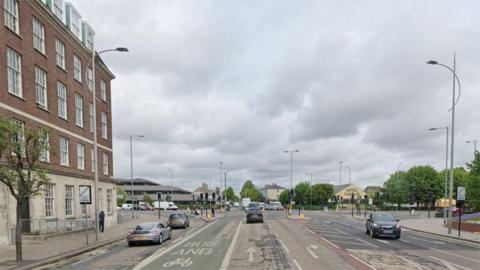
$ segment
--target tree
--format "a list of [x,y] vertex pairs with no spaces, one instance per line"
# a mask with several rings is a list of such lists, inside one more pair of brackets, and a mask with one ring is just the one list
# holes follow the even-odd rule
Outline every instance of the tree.
[[126,203],[127,195],[128,197],[127,192],[122,188],[123,187],[117,186],[116,190],[117,194],[117,206],[121,207],[122,205]]
[[261,193],[253,184],[249,179],[248,181],[246,181],[242,187],[240,194],[242,198],[249,198],[253,201],[260,201],[262,198],[263,197]]
[[332,198],[334,194],[333,185],[329,184],[323,184],[319,183],[311,186],[312,199],[312,203],[316,205],[319,205],[324,204],[328,202],[329,201],[327,200]]
[[279,197],[279,201],[284,205],[288,204],[289,202],[289,190],[284,190],[280,193]]
[[[398,171],[391,175],[383,185],[384,192],[389,194],[389,201],[397,204],[398,205],[402,203],[408,203],[408,187],[406,174],[408,173],[402,171]],[[368,194],[369,198],[375,198],[375,194]]]
[[0,159],[6,162],[0,162],[0,182],[5,184],[16,201],[16,233],[15,237],[16,247],[16,261],[23,261],[22,246],[22,219],[30,219],[30,212],[26,211],[30,199],[44,191],[44,187],[49,184],[50,180],[46,173],[42,169],[38,163],[43,154],[48,151],[49,145],[48,141],[49,135],[49,130],[42,128],[24,128],[24,126],[14,122],[0,119]]
[[474,159],[471,163],[467,163],[467,167],[469,170],[469,175],[468,180],[466,186],[466,203],[475,211],[480,211],[480,152],[476,150],[475,154]]
[[229,187],[224,191],[222,193],[226,194],[226,199],[229,201],[238,201],[238,197],[236,196],[234,191],[232,187]]
[[308,203],[310,198],[310,185],[309,183],[305,181],[306,182],[301,182],[296,185],[294,189],[295,194],[294,197],[295,203],[298,205],[304,205]]
[[143,196],[143,201],[149,205],[151,205],[149,206],[153,205],[153,199],[148,194],[144,193]]
[[443,197],[443,182],[438,173],[433,167],[428,165],[426,166],[414,166],[408,170],[405,176],[406,192],[409,194],[413,194],[417,207],[420,202],[428,202],[428,192],[432,192],[433,196],[432,200],[435,201],[435,199]]

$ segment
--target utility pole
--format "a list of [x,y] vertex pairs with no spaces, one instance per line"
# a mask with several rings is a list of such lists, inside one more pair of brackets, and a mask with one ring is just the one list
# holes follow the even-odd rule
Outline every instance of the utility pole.
[[343,161],[340,161],[339,164],[339,181],[340,183],[339,182],[340,186],[342,182],[342,167]]
[[220,167],[220,182],[219,193],[220,191],[219,196],[221,209],[223,212],[223,206],[221,192],[222,194],[222,184],[223,180],[222,182],[223,175],[222,170],[223,170],[222,165],[223,167],[223,162],[221,161],[219,161]]

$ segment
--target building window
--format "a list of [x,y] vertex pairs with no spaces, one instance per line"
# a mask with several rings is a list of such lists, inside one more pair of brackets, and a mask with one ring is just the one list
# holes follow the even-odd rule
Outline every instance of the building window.
[[109,175],[109,157],[107,153],[103,153],[103,174],[105,175]]
[[91,92],[93,89],[93,70],[90,68],[88,68],[87,77],[87,82],[88,88]]
[[74,55],[73,61],[74,63],[74,77],[77,81],[82,82],[81,70],[81,61],[78,57]]
[[91,172],[95,172],[95,159],[94,148],[91,148]]
[[44,188],[45,211],[45,217],[53,217],[55,216],[54,209],[54,197],[55,185],[53,184],[46,184]]
[[47,81],[46,72],[43,70],[37,67],[35,67],[35,80],[36,100],[36,104],[41,107],[45,109],[47,109]]
[[104,80],[100,80],[100,94],[101,98],[103,101],[107,101],[106,88],[106,84]]
[[108,139],[108,129],[107,118],[107,114],[105,112],[101,112],[101,118],[102,132],[102,136],[104,139]]
[[63,137],[59,137],[60,139],[60,165],[65,166],[69,166],[69,139]]
[[21,56],[13,50],[7,47],[7,72],[8,88],[8,92],[15,95],[19,97],[23,97],[22,89],[21,66]]
[[83,127],[83,97],[80,95],[76,93],[75,94],[75,103],[76,125],[80,127]]
[[53,13],[63,22],[64,15],[64,11],[63,0],[54,0],[53,3]]
[[98,188],[98,206],[99,208],[97,209],[101,210],[103,209],[103,205],[102,190],[101,188]]
[[74,196],[74,186],[72,185],[65,185],[65,216],[73,216],[73,208],[74,202],[73,204]]
[[41,52],[43,54],[45,54],[45,36],[44,25],[35,18],[34,17],[32,22],[33,30],[33,44],[34,48]]
[[21,157],[25,157],[26,156],[25,135],[25,123],[22,121],[16,119],[12,119],[12,124],[19,128],[17,129],[11,140],[15,143],[14,144],[12,154],[13,155],[17,154],[15,153],[20,153]]
[[95,118],[94,113],[93,103],[89,103],[89,116],[90,120],[89,118],[90,126],[90,132],[93,133],[94,131],[94,122]]
[[65,46],[63,42],[57,39],[55,40],[56,56],[56,65],[65,70]]
[[107,213],[112,213],[113,208],[112,205],[112,189],[107,189]]
[[48,132],[45,137],[45,140],[43,144],[45,147],[41,152],[39,158],[40,161],[45,162],[50,162],[50,153],[49,149],[50,145]]
[[58,106],[58,113],[59,117],[66,119],[67,119],[68,115],[67,114],[67,90],[65,85],[60,82],[57,82],[57,86]]
[[80,15],[72,10],[71,15],[71,30],[77,38],[81,38],[80,21]]
[[18,7],[18,1],[16,0],[5,0],[4,3],[4,17],[5,25],[14,32],[18,34],[19,34],[19,28]]
[[78,143],[77,146],[77,168],[80,169],[84,170],[85,168],[85,148],[83,144]]

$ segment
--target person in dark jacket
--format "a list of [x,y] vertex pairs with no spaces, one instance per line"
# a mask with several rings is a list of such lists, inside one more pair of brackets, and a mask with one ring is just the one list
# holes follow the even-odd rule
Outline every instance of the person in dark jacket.
[[103,234],[104,230],[104,226],[105,214],[103,210],[101,212],[100,210],[99,217],[99,226],[100,232],[102,232]]

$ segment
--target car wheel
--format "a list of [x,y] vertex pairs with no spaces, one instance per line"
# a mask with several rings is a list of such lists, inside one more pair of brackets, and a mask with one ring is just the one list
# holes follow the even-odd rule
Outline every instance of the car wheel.
[[128,242],[128,246],[131,247],[135,244],[131,242]]
[[395,236],[395,239],[400,239],[400,235],[401,237],[400,233],[399,235]]
[[373,229],[371,229],[370,231],[369,229],[370,235],[371,236],[369,237],[374,238],[374,236]]
[[163,238],[161,233],[159,236],[158,244],[160,244],[160,246],[163,242]]
[[368,236],[369,232],[368,227],[366,227],[366,233]]

